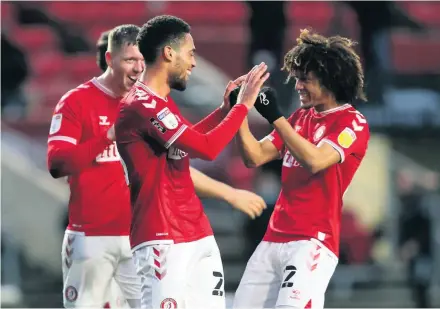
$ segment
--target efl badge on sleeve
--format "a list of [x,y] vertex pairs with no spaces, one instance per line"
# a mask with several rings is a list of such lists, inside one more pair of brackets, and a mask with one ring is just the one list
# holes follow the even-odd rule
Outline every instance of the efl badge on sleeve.
[[170,111],[168,107],[166,107],[160,111],[157,115],[158,120],[159,120],[163,123],[166,128],[172,130],[178,127],[178,121],[175,115]]
[[345,128],[338,136],[337,140],[339,145],[342,147],[347,149],[348,148],[353,144],[356,139],[356,135],[353,130],[352,130],[349,128]]
[[56,133],[60,130],[62,121],[62,114],[54,114],[52,118],[49,134],[53,134]]

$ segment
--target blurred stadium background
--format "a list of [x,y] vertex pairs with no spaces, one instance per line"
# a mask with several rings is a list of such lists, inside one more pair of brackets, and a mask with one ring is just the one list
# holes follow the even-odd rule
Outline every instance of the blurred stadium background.
[[[440,145],[440,2],[299,2],[128,2],[53,2],[1,1],[1,107],[2,111],[1,280],[1,307],[62,307],[61,261],[60,254],[69,192],[65,182],[51,179],[45,164],[47,134],[52,110],[63,93],[100,73],[95,60],[95,44],[101,32],[123,23],[142,24],[155,14],[175,14],[191,23],[198,53],[198,64],[187,91],[173,94],[189,120],[198,120],[219,105],[227,81],[245,72],[255,62],[266,61],[273,72],[271,81],[281,94],[285,115],[299,106],[292,85],[283,86],[284,76],[278,73],[284,52],[291,47],[300,29],[309,26],[326,35],[338,34],[356,39],[366,69],[369,102],[357,106],[368,119],[373,133],[367,156],[346,196],[342,225],[341,260],[327,292],[327,307],[440,307],[440,198],[439,193]],[[217,202],[206,200],[205,205],[223,256],[229,302],[237,286],[247,259],[264,232],[271,209],[258,220],[250,221],[244,216]],[[279,190],[280,161],[255,171],[246,169],[237,156],[235,145],[231,144],[214,163],[193,160],[193,165],[210,175],[238,187],[251,189],[263,195],[269,205],[273,205]],[[262,137],[270,128],[258,115],[252,114],[252,128]]]

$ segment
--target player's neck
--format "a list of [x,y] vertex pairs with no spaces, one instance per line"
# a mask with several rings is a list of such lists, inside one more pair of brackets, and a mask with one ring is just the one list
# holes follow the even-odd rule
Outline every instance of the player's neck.
[[319,104],[314,107],[317,112],[322,112],[327,111],[338,107],[342,104],[338,104],[335,100],[331,100],[327,101],[325,103]]
[[142,83],[148,87],[154,93],[162,98],[166,98],[169,94],[171,90],[168,84],[168,76],[165,71],[152,67],[144,70],[139,79]]
[[122,97],[126,95],[126,91],[120,88],[113,76],[109,70],[106,70],[103,74],[98,77],[97,80],[101,85],[108,89],[117,97]]

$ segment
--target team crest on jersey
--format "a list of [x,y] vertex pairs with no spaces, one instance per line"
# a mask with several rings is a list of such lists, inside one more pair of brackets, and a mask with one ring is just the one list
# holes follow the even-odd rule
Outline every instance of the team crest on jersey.
[[54,114],[52,118],[50,129],[50,130],[49,134],[53,134],[58,132],[61,128],[62,118],[62,114]]
[[347,127],[339,134],[337,140],[339,145],[342,147],[347,149],[348,148],[353,144],[356,139],[356,135],[353,130]]
[[315,131],[314,138],[313,138],[315,142],[321,139],[323,136],[325,132],[326,128],[325,126],[322,126],[320,127]]
[[172,298],[165,298],[160,304],[160,308],[163,309],[176,309],[177,307],[177,301]]
[[168,107],[164,107],[158,114],[157,112],[157,118],[163,123],[166,128],[171,130],[177,128],[178,124],[178,121],[175,115],[170,111]]

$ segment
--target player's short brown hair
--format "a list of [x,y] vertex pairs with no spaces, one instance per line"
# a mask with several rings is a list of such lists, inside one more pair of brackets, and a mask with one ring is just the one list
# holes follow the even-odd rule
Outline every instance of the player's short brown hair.
[[107,68],[107,64],[105,58],[105,54],[107,50],[108,46],[108,39],[110,31],[111,30],[107,30],[107,31],[102,32],[96,44],[97,52],[96,59],[98,67],[104,72]]
[[310,29],[303,29],[297,39],[297,45],[290,50],[285,56],[283,70],[289,73],[287,82],[297,74],[307,74],[312,71],[318,79],[321,85],[333,94],[337,102],[344,103],[352,102],[358,99],[366,101],[364,90],[364,75],[360,59],[353,47],[356,43],[349,39],[339,36],[325,37],[319,34],[315,33]]
[[116,27],[110,31],[108,38],[108,51],[111,52],[120,49],[124,44],[131,45],[137,45],[136,38],[141,28],[132,24],[126,24],[122,25]]

